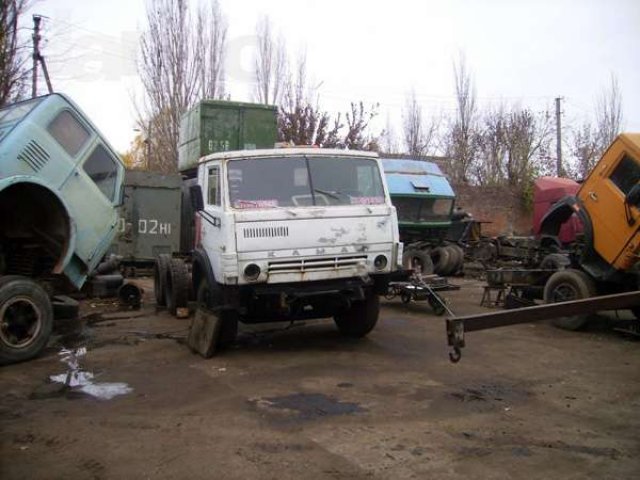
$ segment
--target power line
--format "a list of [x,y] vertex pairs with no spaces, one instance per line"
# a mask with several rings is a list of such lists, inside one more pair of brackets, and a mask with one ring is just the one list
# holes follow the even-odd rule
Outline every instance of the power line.
[[[86,52],[79,55],[91,53],[96,53],[105,54],[113,57],[117,57],[127,61],[136,62],[137,60],[136,56],[127,54],[123,52],[117,53],[113,51],[105,49],[101,47],[85,47]],[[64,39],[59,39],[56,43],[66,45],[70,47],[77,47],[78,43],[76,41],[72,41]]]
[[50,20],[72,27],[76,29],[80,30],[97,35],[107,37],[111,39],[120,41],[124,43],[129,43],[133,47],[138,47],[137,43],[128,41],[123,37],[119,37],[115,35],[109,34],[95,30],[89,29],[80,25],[63,20],[60,19],[50,18]]

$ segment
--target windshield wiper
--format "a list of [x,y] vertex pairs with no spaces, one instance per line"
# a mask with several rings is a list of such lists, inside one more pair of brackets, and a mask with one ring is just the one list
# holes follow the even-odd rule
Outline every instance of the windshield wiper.
[[339,200],[342,193],[338,191],[334,192],[329,191],[316,188],[314,188],[314,192],[320,193],[328,196],[336,200]]

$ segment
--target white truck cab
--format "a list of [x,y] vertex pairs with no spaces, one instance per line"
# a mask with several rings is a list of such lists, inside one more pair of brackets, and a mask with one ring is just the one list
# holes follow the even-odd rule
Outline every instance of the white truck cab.
[[376,324],[379,309],[378,294],[386,292],[390,275],[399,268],[402,256],[395,209],[391,204],[380,162],[376,153],[312,148],[287,148],[216,153],[202,158],[198,164],[197,185],[192,193],[196,211],[196,246],[193,259],[193,287],[200,303],[226,313],[220,339],[235,337],[238,320],[249,323],[310,318],[334,317],[340,332],[350,336],[365,336]]

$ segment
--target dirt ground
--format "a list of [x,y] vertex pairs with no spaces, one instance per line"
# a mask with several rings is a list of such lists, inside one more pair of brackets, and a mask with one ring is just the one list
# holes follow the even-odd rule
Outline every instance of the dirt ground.
[[[396,300],[384,301],[380,323],[367,339],[356,341],[340,338],[331,321],[311,322],[285,330],[281,324],[242,329],[236,346],[209,361],[192,354],[182,342],[189,324],[147,305],[141,313],[117,312],[101,316],[95,314],[109,305],[85,303],[85,326],[80,335],[66,335],[37,360],[0,369],[0,478],[5,479],[118,479],[122,478],[229,479],[405,479],[409,478],[556,479],[637,479],[640,465],[640,342],[612,330],[613,320],[600,317],[587,332],[562,332],[543,322],[469,334],[461,362],[454,365],[448,360],[443,317],[435,317],[426,303],[403,304]],[[103,401],[76,391],[62,392],[48,377],[67,371],[58,354],[59,345],[88,347],[80,365],[102,382],[127,382],[131,393]],[[446,295],[457,315],[480,311],[481,282],[457,279],[463,289]]]

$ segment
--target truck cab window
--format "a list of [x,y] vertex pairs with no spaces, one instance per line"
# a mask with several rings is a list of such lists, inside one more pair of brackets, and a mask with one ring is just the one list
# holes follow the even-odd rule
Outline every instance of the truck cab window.
[[420,198],[404,197],[396,197],[393,202],[397,210],[398,220],[404,222],[416,222],[418,218],[421,200]]
[[419,222],[438,221],[448,221],[451,215],[453,204],[453,199],[439,198],[437,199],[424,199],[421,206],[419,218]]
[[47,130],[53,137],[65,150],[70,155],[75,157],[86,143],[90,137],[89,131],[76,119],[72,113],[67,110],[63,110],[57,115],[49,125]]
[[628,155],[625,155],[612,172],[610,179],[623,193],[626,196],[634,185],[635,186],[640,181],[640,164]]
[[220,206],[221,204],[220,181],[219,166],[214,166],[208,168],[208,204]]
[[97,145],[83,166],[84,172],[88,175],[101,191],[110,201],[114,200],[117,175],[118,169],[116,161],[102,145]]

